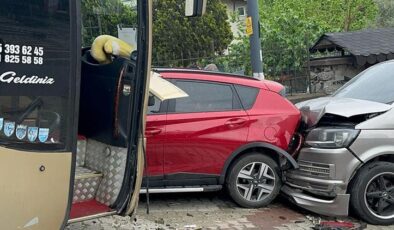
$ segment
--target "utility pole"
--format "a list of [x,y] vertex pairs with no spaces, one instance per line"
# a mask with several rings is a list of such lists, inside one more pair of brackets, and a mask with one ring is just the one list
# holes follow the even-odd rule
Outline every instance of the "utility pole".
[[262,80],[264,79],[262,56],[261,43],[260,35],[259,14],[258,0],[247,0],[247,4],[248,16],[246,25],[247,29],[246,33],[249,35],[250,43],[250,51],[253,77]]

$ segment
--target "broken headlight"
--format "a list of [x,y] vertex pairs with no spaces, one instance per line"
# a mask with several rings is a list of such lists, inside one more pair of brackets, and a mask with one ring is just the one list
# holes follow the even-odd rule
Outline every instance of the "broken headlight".
[[360,131],[353,129],[346,129],[324,128],[317,128],[312,130],[311,130],[307,136],[306,140],[306,144],[311,147],[320,148],[344,148],[349,146],[354,140],[358,135]]

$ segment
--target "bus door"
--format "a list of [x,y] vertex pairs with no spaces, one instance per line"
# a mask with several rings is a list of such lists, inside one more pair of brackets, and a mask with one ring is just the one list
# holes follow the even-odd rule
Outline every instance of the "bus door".
[[79,75],[78,70],[80,51],[80,45],[77,39],[80,35],[77,28],[76,1],[62,0],[2,0],[0,8],[0,166],[0,229],[59,229],[66,224],[67,209],[69,209],[73,176],[73,161],[75,152],[77,127],[78,90]]

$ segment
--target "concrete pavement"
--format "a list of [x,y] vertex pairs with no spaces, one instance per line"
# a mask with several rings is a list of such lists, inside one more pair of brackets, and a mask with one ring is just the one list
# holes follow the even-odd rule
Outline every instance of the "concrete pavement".
[[[265,208],[257,209],[246,209],[240,208],[223,192],[214,192],[216,193],[166,194],[157,194],[151,195],[150,214],[146,214],[146,207],[145,196],[141,196],[141,201],[136,216],[132,219],[129,217],[120,217],[116,216],[87,221],[70,225],[69,230],[91,229],[104,230],[157,229],[235,229],[294,230],[310,230],[315,224],[314,222],[327,219],[297,208],[282,198],[277,199],[273,204]],[[393,230],[394,226],[374,226],[368,225],[367,230]],[[332,218],[327,220],[351,221],[359,225],[362,223],[352,218],[342,218],[336,219]]]

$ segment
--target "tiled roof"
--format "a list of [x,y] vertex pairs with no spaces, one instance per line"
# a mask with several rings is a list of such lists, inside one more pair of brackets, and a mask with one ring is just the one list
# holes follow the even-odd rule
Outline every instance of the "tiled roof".
[[312,53],[317,51],[334,50],[343,50],[348,52],[352,55],[359,59],[364,59],[368,58],[372,61],[379,62],[386,60],[393,59],[394,57],[394,28],[383,28],[379,29],[370,29],[351,32],[329,33],[322,35],[319,39],[310,49]]

